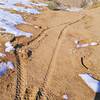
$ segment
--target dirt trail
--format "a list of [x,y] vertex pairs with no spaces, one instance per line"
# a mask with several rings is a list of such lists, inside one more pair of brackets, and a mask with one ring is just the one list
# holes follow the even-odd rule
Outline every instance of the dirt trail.
[[[22,16],[25,16],[25,21],[31,24],[29,25],[19,25],[16,27],[22,29],[20,30],[25,30],[33,33],[33,37],[31,38],[19,37],[21,38],[16,39],[15,43],[23,44],[22,48],[19,48],[15,53],[17,62],[16,65],[17,78],[16,82],[16,94],[11,97],[8,96],[8,91],[4,92],[4,94],[7,94],[7,99],[9,100],[15,96],[15,100],[31,100],[36,99],[36,96],[39,88],[43,88],[45,96],[43,97],[47,96],[50,100],[62,100],[62,97],[64,93],[68,93],[69,100],[94,100],[95,94],[81,79],[78,75],[81,73],[91,73],[95,77],[100,80],[100,62],[99,64],[100,57],[98,56],[100,52],[100,46],[97,46],[82,48],[77,49],[75,44],[74,41],[77,40],[81,40],[84,42],[95,41],[100,40],[100,30],[99,26],[100,26],[99,20],[100,16],[99,11],[100,13],[100,8],[96,8],[96,9],[87,10],[79,13],[75,13],[60,11],[53,11],[46,9],[42,14],[38,15],[34,15],[22,14]],[[84,62],[87,67],[87,69],[82,66],[81,61],[81,57],[84,57],[85,55]],[[31,55],[31,60],[27,55],[27,50],[31,50],[32,54]],[[0,80],[1,85],[0,90],[2,87],[3,82]],[[3,97],[3,95],[2,91],[1,91],[0,96]],[[6,85],[5,87],[2,88],[6,88]]]
[[[70,13],[69,15],[73,15],[71,16],[68,17],[68,12],[67,14],[63,13],[62,14],[60,17],[60,12],[55,13],[55,14],[50,12],[49,14],[52,15],[52,16],[46,15],[40,17],[42,21],[43,20],[45,20],[47,26],[48,24],[49,29],[48,29],[43,33],[48,35],[47,36],[47,37],[43,39],[40,43],[39,47],[34,50],[33,48],[33,58],[31,62],[28,66],[30,66],[30,69],[34,70],[32,74],[31,72],[29,72],[28,80],[31,80],[29,84],[33,83],[37,88],[41,87],[42,86],[47,88],[44,88],[49,97],[49,99],[54,100],[61,100],[61,97],[66,90],[70,99],[71,100],[86,100],[88,97],[88,100],[91,100],[95,95],[83,82],[78,76],[79,73],[83,73],[86,72],[90,73],[94,73],[94,72],[89,66],[89,70],[88,71],[81,66],[81,57],[86,56],[85,60],[85,64],[87,65],[90,63],[88,58],[89,58],[94,55],[95,56],[94,52],[92,51],[97,47],[90,48],[76,49],[75,46],[74,41],[78,39],[89,40],[96,41],[94,40],[98,37],[99,40],[98,34],[92,34],[90,30],[95,26],[91,27],[91,19],[92,21],[96,18],[94,18],[94,14],[92,15],[91,13],[90,15],[86,13],[83,14],[78,14]],[[33,47],[36,41],[35,41],[30,44],[30,47]],[[61,20],[58,20],[63,18],[67,18],[60,21]],[[74,16],[75,20],[72,20],[73,18],[72,16]],[[87,25],[88,27],[90,24],[90,26],[87,30]],[[53,15],[54,16],[56,15],[56,17],[52,17]],[[96,76],[97,76],[97,74],[93,74]],[[34,76],[32,75],[34,73],[35,76]],[[77,95],[80,94],[80,97]],[[50,19],[52,18],[52,22]],[[82,16],[80,17],[79,15],[80,15]],[[95,37],[95,39],[92,38]],[[38,77],[35,77],[37,76],[38,74]],[[47,16],[47,20],[46,18]],[[32,81],[31,79],[32,77]]]
[[83,17],[75,21],[71,22],[68,23],[70,24],[65,25],[63,29],[62,27],[62,30],[61,30],[57,39],[56,45],[55,46],[55,50],[54,48],[53,53],[49,64],[48,69],[46,73],[43,86],[45,87],[45,84],[46,86],[48,82],[48,78],[50,81],[51,78],[49,77],[51,77],[53,72],[55,68],[55,64],[57,57],[57,56],[59,52],[59,50],[61,47],[62,42],[65,37],[64,30],[68,28],[70,26],[76,23],[77,23],[82,20],[85,16],[83,16]]

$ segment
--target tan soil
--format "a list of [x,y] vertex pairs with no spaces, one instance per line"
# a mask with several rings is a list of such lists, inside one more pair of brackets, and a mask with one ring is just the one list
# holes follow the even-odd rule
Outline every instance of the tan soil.
[[[31,32],[33,34],[32,38],[28,38],[22,37],[18,38],[13,42],[18,43],[24,43],[25,47],[24,47],[20,50],[19,55],[22,53],[20,57],[20,61],[21,63],[20,67],[22,71],[22,81],[21,86],[22,90],[22,97],[26,96],[28,100],[35,100],[35,97],[38,90],[38,88],[43,88],[45,92],[46,95],[48,96],[49,100],[63,100],[62,97],[65,92],[67,92],[69,99],[70,100],[94,100],[96,94],[86,85],[78,75],[81,73],[92,73],[95,78],[100,79],[100,64],[99,62],[100,58],[99,54],[100,50],[100,46],[94,46],[83,48],[78,49],[74,46],[76,46],[74,42],[76,40],[82,40],[87,42],[90,41],[100,41],[100,27],[99,29],[100,23],[99,24],[100,18],[100,8],[94,8],[96,9],[87,10],[80,13],[74,13],[59,11],[52,11],[48,10],[44,11],[41,15],[34,15],[22,14],[25,19],[29,24],[25,25],[19,25],[16,27],[24,31]],[[14,100],[15,95],[16,77],[16,73],[11,74],[10,78],[6,78],[9,72],[1,78],[0,79],[0,96],[1,100]],[[27,52],[28,48],[32,50],[32,56],[30,60],[29,60],[27,56]],[[84,68],[81,64],[81,57],[85,57],[84,62],[88,68],[88,70]],[[24,93],[27,87],[28,91],[25,95]],[[0,41],[2,42],[2,38]],[[22,100],[24,100],[23,97]]]

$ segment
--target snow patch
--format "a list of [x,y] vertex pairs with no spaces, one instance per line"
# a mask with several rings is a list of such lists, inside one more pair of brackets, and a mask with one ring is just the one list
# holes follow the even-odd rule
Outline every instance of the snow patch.
[[18,3],[21,4],[28,6],[28,5],[35,6],[49,6],[47,4],[39,2],[35,3],[33,3],[27,0],[1,0],[0,3],[2,4],[6,4],[6,3],[10,5],[14,5]]
[[[32,36],[32,33],[24,32],[16,28],[16,25],[21,24],[26,24],[26,23],[22,17],[21,15],[12,13],[10,12],[13,10],[20,12],[22,12],[34,14],[40,14],[40,12],[36,9],[25,7],[16,6],[16,4],[21,4],[32,7],[33,6],[47,6],[49,5],[40,2],[34,3],[30,2],[26,0],[0,0],[0,28],[4,30],[0,30],[0,33],[10,33],[17,37],[18,36],[24,36],[28,37]],[[6,62],[0,62],[0,77],[6,73],[8,69],[13,69],[14,67],[13,63],[10,61]],[[5,43],[5,52],[10,52],[11,50],[15,50],[15,49],[12,44],[9,41]],[[6,55],[7,54],[0,53],[0,57],[5,57]]]
[[8,69],[6,65],[6,63],[1,62],[0,65],[0,77],[6,73]]
[[10,60],[9,62],[8,60],[7,65],[9,69],[14,69],[14,66],[12,62]]
[[5,51],[6,52],[8,52],[16,50],[15,49],[11,43],[11,41],[10,43],[9,41],[5,43],[5,48],[6,46]]
[[25,23],[22,17],[20,17],[22,16],[18,14],[14,14],[9,11],[6,10],[14,10],[20,12],[24,12],[34,14],[40,14],[40,13],[37,9],[29,8],[22,7],[18,6],[15,5],[18,4],[22,4],[28,6],[32,6],[30,7],[35,6],[46,6],[48,5],[40,2],[36,3],[29,2],[31,1],[23,0],[0,0],[0,28],[4,29],[0,31],[2,33],[10,33],[15,35],[16,36],[24,36],[29,37],[33,34],[27,32],[23,32],[23,31],[17,29],[15,26],[19,24]]
[[4,9],[13,10],[20,12],[24,12],[34,14],[40,14],[40,12],[36,9],[27,8],[15,6],[13,5],[6,4],[4,5],[0,5],[0,8]]
[[0,77],[4,75],[7,71],[9,69],[13,69],[14,67],[13,63],[9,61],[7,63],[5,62],[1,62],[0,65]]
[[45,7],[49,5],[41,2],[38,2],[36,3],[31,4],[34,6],[44,6]]
[[[42,3],[34,3],[24,0],[8,0],[0,2],[0,8],[4,9],[15,10],[21,12],[23,12],[35,14],[40,14],[40,12],[36,9],[27,8],[23,7],[16,6],[15,4],[17,4],[17,3],[26,5],[31,6],[39,6],[37,5],[42,6],[40,5],[44,6],[43,5]],[[44,5],[45,7],[45,4]]]
[[79,74],[79,75],[84,81],[88,86],[89,87],[95,92],[98,93],[100,93],[100,81],[97,80],[93,78],[91,74],[90,74],[84,73],[86,74]]
[[33,34],[25,32],[18,30],[15,26],[18,24],[25,23],[23,19],[20,15],[16,14],[11,14],[11,13],[6,11],[0,10],[0,27],[4,29],[4,31],[0,31],[0,32],[5,33],[10,33],[15,35],[16,36],[24,36],[29,37]]
[[0,57],[5,57],[6,55],[7,54],[1,53],[0,52]]
[[83,10],[83,8],[72,7],[65,9],[70,12],[79,12]]

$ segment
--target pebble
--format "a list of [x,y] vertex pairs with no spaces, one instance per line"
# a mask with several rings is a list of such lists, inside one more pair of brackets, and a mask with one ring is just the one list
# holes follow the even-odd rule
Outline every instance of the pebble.
[[63,100],[68,100],[68,97],[65,93],[63,96]]

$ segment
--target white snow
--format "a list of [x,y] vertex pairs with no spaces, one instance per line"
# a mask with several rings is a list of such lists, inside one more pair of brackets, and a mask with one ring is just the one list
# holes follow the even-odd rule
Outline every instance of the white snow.
[[47,4],[39,2],[35,3],[33,3],[27,0],[1,0],[1,2],[0,0],[1,4],[6,4],[6,3],[10,5],[18,4],[16,3],[22,4],[28,6],[26,5],[37,6],[49,6]]
[[25,23],[23,19],[20,15],[16,14],[11,14],[11,13],[6,11],[0,10],[0,27],[4,29],[6,31],[0,31],[1,32],[6,33],[10,33],[15,35],[16,36],[24,36],[29,37],[33,34],[25,32],[18,30],[15,26],[18,24]]
[[90,46],[95,46],[99,44],[96,42],[91,42],[91,43],[79,44],[76,45],[77,48],[82,48]]
[[9,24],[13,26],[13,24],[16,25],[21,23],[25,23],[24,22],[23,18],[19,15],[17,14],[13,14],[7,11],[5,11],[1,9],[0,10],[0,21],[1,23],[5,23],[5,24],[9,25]]
[[15,50],[15,49],[12,44],[8,41],[8,42],[5,43],[5,48],[6,46],[5,51],[5,52],[9,52]]
[[6,73],[8,69],[14,69],[14,66],[12,62],[8,61],[7,63],[5,62],[1,62],[0,65],[0,77]]
[[0,5],[0,8],[4,9],[15,10],[16,11],[29,13],[34,14],[40,14],[40,12],[36,9],[27,8],[15,6],[16,5],[5,4],[4,5]]
[[[37,9],[33,9],[32,7],[35,6],[47,6],[49,5],[40,2],[34,3],[31,2],[26,0],[0,0],[0,28],[4,30],[0,30],[0,33],[9,33],[14,35],[15,36],[24,36],[28,37],[32,36],[32,33],[24,32],[16,28],[16,25],[21,24],[26,24],[26,23],[20,14],[16,14],[12,13],[12,10],[19,11],[17,12],[22,12],[34,14],[40,14],[40,13]],[[4,74],[5,74],[8,69],[13,69],[14,67],[13,63],[9,61],[7,62],[0,62],[0,77]],[[15,50],[12,44],[9,41],[5,43],[5,52],[10,52],[11,50]],[[26,9],[26,7],[16,6],[16,4],[22,4],[26,6],[28,7]],[[0,53],[0,57],[5,57],[6,55],[7,54]],[[32,8],[28,8],[29,7],[31,7]]]
[[77,44],[77,48],[81,48],[88,47],[89,46],[88,42],[87,44]]
[[88,86],[89,87],[95,92],[98,93],[100,93],[100,81],[97,80],[92,77],[92,75],[86,73],[84,74],[79,74],[79,75],[84,81]]
[[96,42],[91,42],[90,44],[91,46],[95,46],[99,44]]
[[0,52],[0,57],[5,57],[6,55],[7,54],[1,53]]
[[1,62],[0,65],[0,77],[4,74],[5,74],[8,69],[6,65],[6,63]]
[[22,15],[12,13],[8,10],[15,10],[15,11],[28,13],[35,14],[40,14],[40,12],[36,9],[25,7],[16,6],[16,4],[22,4],[28,6],[32,6],[30,7],[35,6],[46,6],[48,5],[40,2],[34,3],[33,3],[29,1],[25,0],[0,0],[0,28],[4,29],[0,31],[2,33],[10,33],[15,35],[16,36],[24,36],[29,37],[33,34],[32,33],[24,32],[20,30],[15,27],[16,25],[24,23],[25,25],[26,21],[25,23],[23,19],[21,16]]
[[17,3],[22,4],[28,6],[32,6],[30,7],[35,6],[49,6],[47,4],[39,2],[35,3],[29,2],[31,1],[23,0],[5,0],[3,1],[4,0],[0,1],[0,8],[7,9],[11,10],[9,9],[15,10],[21,12],[25,12],[35,14],[40,14],[40,12],[36,9],[27,8],[23,7],[16,6],[16,4],[19,4]]
[[7,67],[10,69],[14,69],[14,66],[12,62],[10,61],[7,62]]
[[79,12],[83,10],[82,8],[71,7],[66,9],[66,10],[70,12]]
[[49,5],[41,2],[36,2],[38,3],[34,3],[31,5],[36,6],[47,6]]

